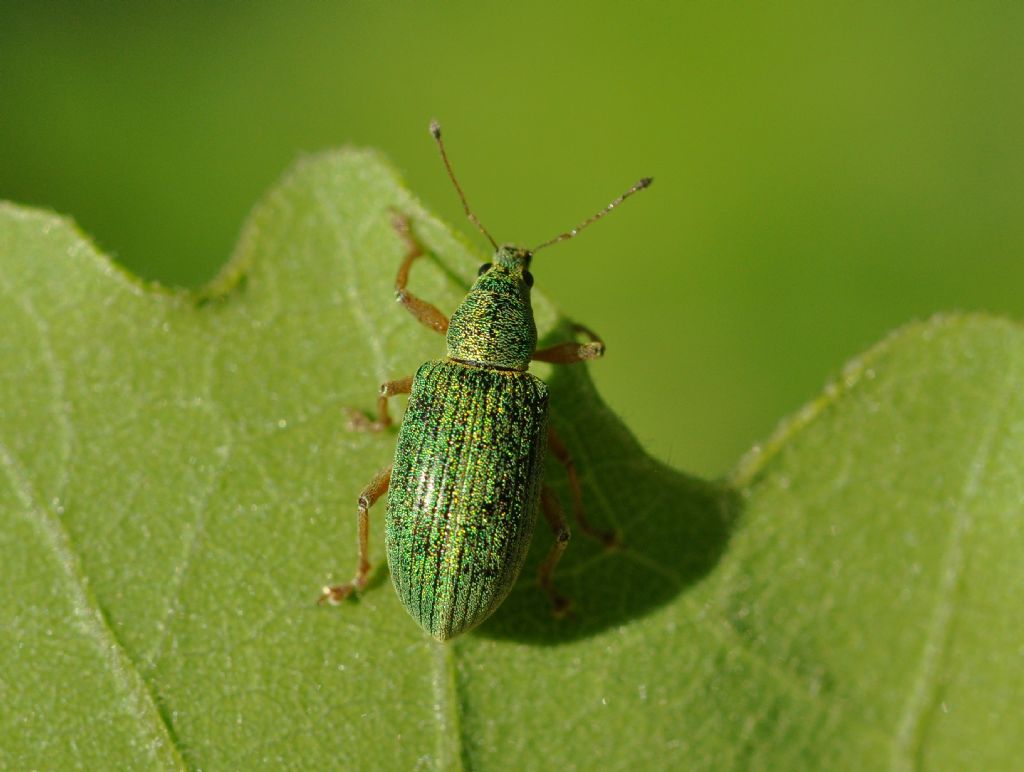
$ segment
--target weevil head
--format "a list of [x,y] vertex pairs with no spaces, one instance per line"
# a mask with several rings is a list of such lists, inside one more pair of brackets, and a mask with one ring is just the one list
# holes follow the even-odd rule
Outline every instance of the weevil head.
[[528,269],[532,256],[529,250],[504,244],[496,250],[492,261],[481,266],[478,276],[463,302],[452,315],[447,335],[448,356],[456,360],[503,369],[526,370],[536,347],[537,335],[530,298],[533,279]]

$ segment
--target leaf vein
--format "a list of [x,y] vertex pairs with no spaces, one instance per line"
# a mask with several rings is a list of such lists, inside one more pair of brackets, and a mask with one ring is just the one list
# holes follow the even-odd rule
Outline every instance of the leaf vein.
[[345,282],[345,290],[350,302],[350,308],[363,333],[362,337],[368,344],[375,359],[375,369],[379,377],[383,377],[386,360],[386,356],[377,330],[365,307],[358,280],[357,262],[354,256],[354,242],[361,240],[361,233],[357,233],[355,238],[349,237],[346,229],[331,201],[327,200],[321,191],[318,191],[317,200],[327,219],[331,222],[333,231],[341,243],[341,251],[348,265],[349,281]]
[[44,318],[39,314],[31,300],[14,292],[8,281],[4,280],[4,293],[11,297],[37,329],[41,355],[49,374],[53,392],[53,414],[59,429],[60,439],[58,449],[59,469],[54,488],[52,499],[59,504],[63,500],[69,477],[69,470],[74,440],[74,428],[71,416],[71,406],[66,397],[66,380],[55,351],[49,326]]
[[26,473],[4,442],[0,441],[0,463],[23,505],[25,514],[41,533],[66,574],[66,586],[78,629],[93,641],[132,710],[133,714],[146,719],[138,724],[146,728],[149,738],[145,746],[155,761],[161,761],[166,767],[182,769],[186,766],[174,732],[160,708],[156,695],[142,676],[105,616],[97,600],[88,588],[80,558],[63,523],[55,513],[41,503]]
[[909,693],[893,739],[892,764],[894,769],[913,769],[920,765],[919,755],[923,745],[926,720],[938,686],[938,677],[955,622],[955,600],[962,585],[972,518],[970,504],[980,490],[982,481],[994,456],[995,441],[1004,416],[1017,393],[1016,350],[1011,348],[1012,361],[1001,389],[1003,396],[998,407],[991,410],[981,435],[955,510],[947,547],[943,557],[936,602],[932,612],[921,654],[920,666]]

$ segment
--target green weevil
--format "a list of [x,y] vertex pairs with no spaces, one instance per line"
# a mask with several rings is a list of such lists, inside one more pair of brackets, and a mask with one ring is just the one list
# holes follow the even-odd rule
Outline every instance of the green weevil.
[[530,293],[534,281],[529,269],[533,255],[540,249],[572,237],[653,181],[646,177],[580,225],[532,249],[497,244],[471,210],[450,165],[437,121],[429,128],[467,216],[495,248],[492,261],[483,265],[464,300],[449,320],[439,309],[406,290],[411,263],[425,253],[406,217],[395,213],[394,225],[407,250],[396,277],[396,298],[418,321],[447,337],[447,357],[424,363],[413,376],[384,383],[380,388],[376,421],[351,410],[350,429],[379,432],[391,424],[387,399],[399,394],[410,394],[392,465],[378,473],[358,498],[358,566],[353,579],[346,584],[324,587],[320,600],[336,604],[365,588],[371,565],[368,558],[369,508],[387,492],[386,554],[395,590],[409,613],[433,637],[444,642],[480,624],[503,602],[515,582],[528,551],[539,507],[544,513],[556,539],[540,569],[540,585],[548,595],[556,615],[565,615],[570,602],[554,588],[552,575],[571,535],[553,491],[541,482],[546,448],[565,467],[573,495],[575,517],[581,529],[611,547],[618,543],[617,534],[593,529],[584,515],[580,482],[567,448],[548,422],[548,391],[544,382],[527,371],[531,360],[565,365],[603,357],[604,344],[596,334],[579,324],[572,329],[590,339],[586,343],[567,342],[538,350]]

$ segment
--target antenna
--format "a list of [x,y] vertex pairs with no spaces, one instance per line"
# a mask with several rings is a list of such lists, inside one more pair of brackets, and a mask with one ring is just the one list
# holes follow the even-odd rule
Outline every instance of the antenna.
[[531,250],[531,254],[550,245],[572,238],[585,228],[603,217],[629,197],[635,193],[646,188],[652,184],[653,178],[647,177],[640,180],[628,190],[602,209],[576,227],[557,236],[543,243]]
[[436,120],[432,120],[430,126],[430,132],[436,141],[444,164],[448,174],[460,198],[467,216],[477,227],[490,242],[495,250],[498,251],[498,245],[476,216],[471,210],[463,192],[454,174],[447,156],[441,134],[441,129],[440,125]]

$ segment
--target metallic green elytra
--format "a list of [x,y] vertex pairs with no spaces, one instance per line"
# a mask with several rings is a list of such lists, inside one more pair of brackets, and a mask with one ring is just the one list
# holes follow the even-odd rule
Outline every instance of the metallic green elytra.
[[527,372],[492,369],[450,360],[427,362],[417,371],[399,437],[391,479],[386,520],[386,544],[388,561],[396,591],[410,614],[434,637],[444,641],[480,623],[503,601],[521,570],[533,533],[539,499],[546,440],[548,397],[546,384]]
[[370,506],[387,491],[386,546],[388,563],[397,594],[413,618],[434,638],[445,641],[480,624],[500,605],[513,586],[525,560],[539,510],[543,512],[556,538],[540,571],[539,583],[549,596],[556,614],[564,614],[570,602],[555,590],[551,576],[570,536],[555,495],[541,482],[546,448],[566,467],[574,499],[574,513],[580,528],[611,547],[618,543],[615,532],[598,531],[588,524],[582,507],[580,486],[570,454],[548,423],[548,388],[527,371],[531,360],[567,364],[603,356],[604,344],[587,327],[573,326],[591,339],[587,343],[567,342],[539,350],[530,296],[533,279],[528,267],[536,250],[571,237],[652,181],[646,177],[584,223],[531,250],[496,243],[472,213],[450,167],[436,122],[430,128],[467,215],[495,247],[493,262],[483,265],[472,287],[449,321],[437,308],[406,290],[410,264],[424,252],[405,218],[398,214],[394,224],[407,249],[396,280],[396,298],[422,323],[447,336],[447,357],[423,363],[414,376],[382,384],[376,421],[352,410],[352,429],[378,431],[391,424],[387,400],[396,394],[410,393],[392,466],[380,472],[359,496],[359,564],[352,582],[324,588],[320,601],[338,602],[365,587],[371,566],[368,556]]

